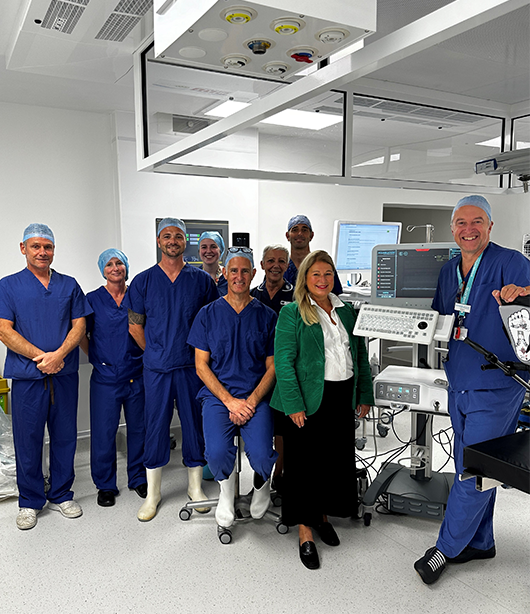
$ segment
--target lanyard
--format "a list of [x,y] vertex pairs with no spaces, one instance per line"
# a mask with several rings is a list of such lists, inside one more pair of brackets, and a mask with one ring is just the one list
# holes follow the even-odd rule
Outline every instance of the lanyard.
[[[468,300],[477,271],[482,258],[483,253],[481,253],[475,262],[471,270],[468,281],[465,285],[464,293],[461,295],[459,303],[462,305],[466,305],[468,302]],[[459,286],[460,290],[464,284],[460,270],[460,266],[457,266],[457,278]],[[458,312],[460,318],[465,318],[466,312],[462,310]]]

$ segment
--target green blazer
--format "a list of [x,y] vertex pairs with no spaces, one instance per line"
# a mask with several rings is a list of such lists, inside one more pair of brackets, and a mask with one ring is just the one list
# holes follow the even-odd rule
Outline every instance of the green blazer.
[[[280,312],[276,328],[274,358],[277,381],[270,404],[274,408],[288,415],[303,411],[308,415],[315,413],[319,407],[323,398],[325,366],[324,337],[320,324],[306,325],[302,319],[296,302],[284,306]],[[336,311],[349,335],[355,379],[352,406],[355,410],[359,404],[374,405],[373,386],[364,338],[353,336],[356,314],[350,304],[345,303],[343,307],[339,307]]]

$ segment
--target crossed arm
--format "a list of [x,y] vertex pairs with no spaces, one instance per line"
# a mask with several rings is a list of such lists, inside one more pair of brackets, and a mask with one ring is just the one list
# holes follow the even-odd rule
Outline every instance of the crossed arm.
[[252,392],[246,399],[238,399],[232,396],[224,386],[219,381],[209,366],[210,358],[210,352],[195,348],[195,361],[197,374],[213,395],[217,397],[228,409],[231,421],[238,426],[242,426],[251,419],[254,414],[258,404],[271,389],[275,382],[274,356],[270,356],[266,358],[266,371],[256,388]]
[[9,349],[34,361],[38,369],[45,374],[57,374],[64,366],[64,359],[73,349],[79,345],[81,340],[85,334],[86,322],[84,317],[72,319],[72,326],[63,343],[57,350],[50,352],[44,352],[39,348],[28,341],[14,329],[14,322],[4,319],[0,319],[0,339]]

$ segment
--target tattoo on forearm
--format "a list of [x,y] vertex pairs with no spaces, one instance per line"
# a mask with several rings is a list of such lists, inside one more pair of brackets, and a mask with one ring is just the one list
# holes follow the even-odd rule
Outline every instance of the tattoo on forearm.
[[143,314],[139,314],[129,309],[128,312],[128,320],[129,324],[135,324],[139,325],[144,326],[145,322],[145,315]]

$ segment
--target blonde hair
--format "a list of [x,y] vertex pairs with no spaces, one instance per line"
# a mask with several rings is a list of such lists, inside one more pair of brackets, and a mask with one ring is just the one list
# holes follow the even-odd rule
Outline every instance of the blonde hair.
[[319,323],[318,313],[315,307],[310,303],[310,295],[307,286],[307,275],[310,268],[317,262],[322,262],[331,266],[335,275],[336,270],[334,263],[330,255],[325,250],[317,250],[307,255],[302,262],[299,268],[294,293],[295,302],[297,302],[300,314],[305,324],[310,325]]

